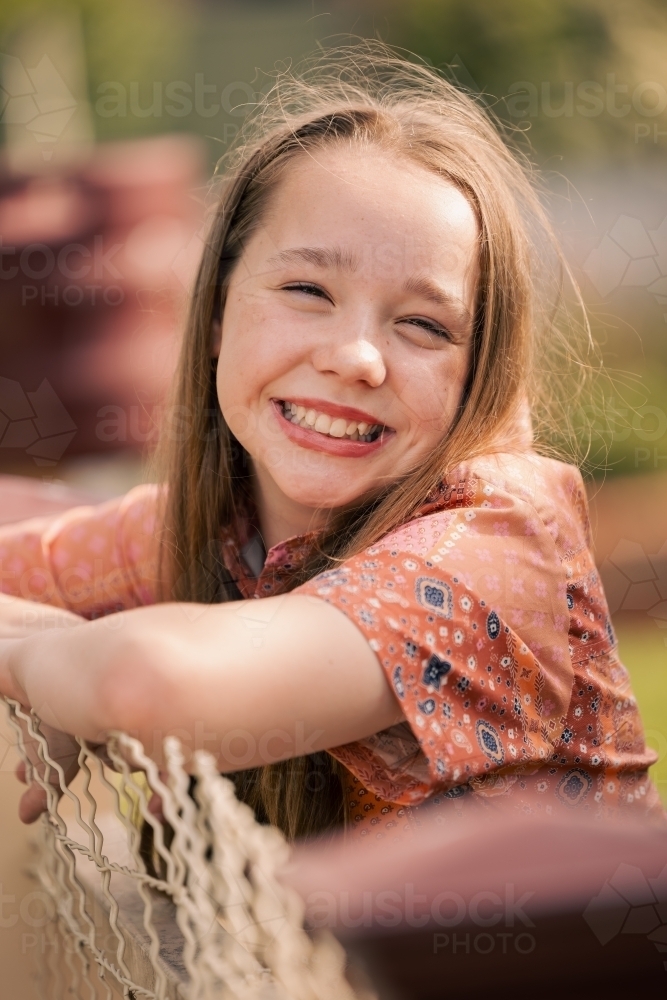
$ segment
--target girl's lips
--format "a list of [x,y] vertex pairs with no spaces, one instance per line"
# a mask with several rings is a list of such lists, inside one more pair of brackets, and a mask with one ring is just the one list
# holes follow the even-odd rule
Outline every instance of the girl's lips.
[[[277,399],[271,401],[274,414],[280,427],[288,438],[302,447],[342,457],[364,457],[382,448],[395,433],[392,429],[386,428],[376,440],[368,442],[332,437],[293,423],[283,416],[281,404]],[[346,416],[353,411],[341,406],[339,410],[348,412],[339,414],[332,411],[332,415]]]

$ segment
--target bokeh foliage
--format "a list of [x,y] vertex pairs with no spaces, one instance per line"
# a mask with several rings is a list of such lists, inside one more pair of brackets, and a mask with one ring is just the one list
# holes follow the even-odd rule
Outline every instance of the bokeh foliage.
[[[529,127],[531,141],[541,161],[553,155],[587,159],[608,156],[633,159],[639,153],[656,151],[648,143],[637,150],[633,131],[638,117],[635,108],[617,116],[605,110],[589,116],[577,112],[577,104],[590,111],[591,107],[576,91],[584,82],[597,83],[606,91],[608,74],[614,77],[609,86],[627,87],[627,91],[618,91],[614,108],[621,112],[637,85],[652,79],[667,87],[667,7],[659,0],[457,0],[413,0],[403,3],[379,3],[378,8],[392,11],[386,20],[390,39],[408,47],[437,66],[451,69],[461,82],[487,95],[499,114],[517,127]],[[527,99],[519,100],[512,90],[523,80],[537,88],[537,110]],[[573,90],[573,101],[568,100],[568,90]],[[650,108],[649,94],[644,103]]]
[[[569,109],[565,86],[577,86],[588,81],[606,85],[607,73],[631,95],[636,85],[651,79],[667,86],[667,7],[663,0],[409,0],[333,0],[255,0],[246,4],[238,0],[114,0],[113,5],[104,0],[0,0],[0,34],[6,47],[17,29],[36,22],[46,13],[77,12],[83,26],[91,101],[95,102],[99,87],[107,81],[136,82],[146,98],[153,82],[192,78],[197,71],[207,73],[207,80],[230,81],[235,75],[252,84],[256,67],[270,70],[277,60],[296,60],[315,45],[339,33],[376,36],[412,51],[440,68],[450,67],[461,83],[483,93],[514,126],[529,126],[531,141],[541,160],[551,155],[585,157],[610,155],[625,158],[656,151],[649,143],[636,150],[632,135],[637,116],[634,108],[619,116],[603,113],[587,117]],[[198,120],[128,116],[122,121],[110,119],[96,121],[100,138],[184,127],[214,134],[217,123]],[[524,80],[539,88],[537,115],[517,98],[505,104],[513,86]],[[620,93],[617,99],[620,108],[626,98]]]
[[[10,52],[21,33],[60,11],[78,18],[84,45],[88,95],[96,137],[101,141],[181,130],[202,134],[209,146],[211,168],[234,135],[243,116],[242,101],[266,83],[265,71],[294,61],[345,34],[374,35],[410,51],[452,74],[462,85],[479,94],[508,125],[519,145],[546,171],[547,186],[556,172],[595,188],[597,180],[616,174],[619,213],[624,211],[627,190],[643,184],[641,170],[660,176],[667,137],[667,114],[640,114],[631,99],[636,90],[651,81],[667,89],[667,3],[659,0],[332,0],[113,0],[0,0],[0,34],[3,52]],[[582,287],[592,306],[592,327],[613,380],[599,384],[598,399],[574,418],[577,425],[593,424],[592,465],[620,472],[649,471],[654,461],[640,461],[653,425],[639,423],[635,410],[649,405],[667,415],[667,311],[641,289],[624,289],[602,300],[582,275]],[[214,91],[204,101],[208,110],[235,81],[241,88],[215,113],[168,114],[166,88],[181,80],[194,90],[197,77]],[[110,90],[130,95],[133,89],[143,113],[103,113],[102,96]],[[579,269],[596,238],[570,221],[570,257]],[[583,114],[580,88],[587,84],[601,89],[603,106],[598,114]],[[636,126],[665,128],[665,139],[636,141]],[[652,455],[667,455],[667,432],[649,442]],[[656,209],[660,217],[643,221],[657,225],[667,210],[667,180]],[[156,87],[160,93],[160,113],[149,112]],[[578,195],[569,191],[564,200],[576,203]],[[651,92],[642,97],[650,112]]]

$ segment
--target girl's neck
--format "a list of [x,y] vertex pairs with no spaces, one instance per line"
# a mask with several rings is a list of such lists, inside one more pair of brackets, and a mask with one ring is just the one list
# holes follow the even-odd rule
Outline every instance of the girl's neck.
[[253,493],[260,531],[267,551],[275,545],[291,537],[319,529],[326,523],[327,512],[305,506],[294,501],[277,488],[271,477],[263,475],[261,471],[256,471],[253,480]]

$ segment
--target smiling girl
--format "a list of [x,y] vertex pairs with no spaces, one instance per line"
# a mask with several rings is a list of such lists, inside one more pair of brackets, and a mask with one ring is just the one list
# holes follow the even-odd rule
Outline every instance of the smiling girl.
[[[406,825],[419,805],[445,795],[507,796],[520,807],[581,809],[603,816],[622,806],[647,812],[661,809],[646,770],[656,757],[647,748],[626,672],[618,659],[604,595],[589,549],[585,494],[578,470],[535,451],[530,417],[544,417],[537,373],[545,368],[532,283],[531,224],[549,230],[527,177],[479,106],[434,73],[372,46],[324,57],[306,81],[281,82],[254,117],[254,133],[230,167],[200,267],[177,380],[178,433],[166,433],[167,487],[143,486],[109,503],[3,529],[0,540],[4,592],[64,608],[61,625],[97,620],[18,638],[7,624],[0,664],[0,690],[37,710],[49,726],[96,741],[115,729],[133,731],[153,753],[168,731],[215,754],[221,771],[233,774],[239,796],[292,837],[346,824],[371,837]],[[22,816],[32,820],[44,806],[40,791],[31,788],[23,799]]]

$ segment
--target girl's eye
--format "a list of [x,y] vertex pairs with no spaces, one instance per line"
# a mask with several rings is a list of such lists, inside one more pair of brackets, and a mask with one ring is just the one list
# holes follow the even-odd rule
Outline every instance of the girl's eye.
[[401,321],[420,328],[429,333],[443,339],[452,339],[448,330],[439,324],[421,317],[411,317]]
[[327,299],[328,301],[328,296],[320,286],[307,282],[296,282],[282,286],[283,290],[300,292],[301,293],[315,297]]

